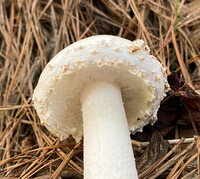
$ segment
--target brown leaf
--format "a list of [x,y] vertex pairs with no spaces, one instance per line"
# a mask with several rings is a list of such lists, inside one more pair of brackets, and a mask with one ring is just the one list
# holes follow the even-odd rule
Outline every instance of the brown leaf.
[[144,153],[141,157],[136,160],[137,165],[137,169],[139,173],[140,173],[160,159],[167,153],[168,149],[168,145],[169,145],[167,141],[164,141],[163,137],[162,137],[161,133],[160,133],[156,131],[156,132],[153,133],[152,137],[148,146]]
[[175,92],[175,95],[179,97],[181,100],[183,104],[181,108],[181,119],[185,120],[186,122],[191,123],[191,120],[193,120],[196,124],[200,122],[200,93],[191,86],[187,84],[185,84],[183,88],[182,87],[180,91]]
[[22,149],[21,151],[22,153],[30,150],[34,148],[35,146],[34,147],[35,143],[35,142],[32,136],[27,136],[29,137],[24,137],[26,138],[22,141],[21,145]]

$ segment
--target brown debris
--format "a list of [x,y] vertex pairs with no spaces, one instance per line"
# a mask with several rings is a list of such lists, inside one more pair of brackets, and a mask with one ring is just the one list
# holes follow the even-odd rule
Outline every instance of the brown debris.
[[[51,176],[60,165],[62,173],[58,172],[60,178],[64,176],[63,166],[75,174],[70,177],[83,178],[83,163],[82,148],[74,149],[75,144],[61,143],[56,137],[51,135],[42,125],[30,101],[34,88],[37,83],[40,74],[49,60],[63,48],[76,41],[86,37],[98,34],[110,34],[123,37],[130,40],[143,39],[149,45],[151,52],[163,65],[167,69],[168,79],[171,88],[166,99],[162,103],[158,115],[158,120],[154,126],[146,126],[143,133],[138,133],[133,137],[141,141],[149,141],[154,132],[158,131],[166,138],[174,138],[175,126],[181,127],[179,119],[186,121],[185,127],[192,125],[196,134],[199,130],[200,102],[199,94],[200,86],[199,80],[200,76],[200,32],[199,28],[200,20],[199,0],[179,1],[178,5],[176,0],[148,0],[144,1],[138,0],[133,1],[111,0],[94,1],[86,0],[80,0],[70,1],[66,0],[58,1],[48,0],[40,1],[36,0],[12,1],[5,0],[0,2],[0,87],[0,178],[31,178]],[[153,142],[151,152],[143,161],[147,166],[151,165],[147,157],[155,159],[162,158],[140,174],[141,178],[154,178],[162,175],[166,178],[180,177],[180,173],[188,174],[192,172],[187,167],[190,161],[199,160],[199,148],[193,143],[186,148],[181,143],[168,147],[169,152],[163,157],[157,157],[160,153],[156,148],[163,142]],[[191,175],[198,176],[200,168],[197,164],[195,169]],[[63,67],[63,72],[67,73],[69,67]],[[182,148],[174,153],[177,147]],[[66,159],[70,151],[72,155]],[[192,156],[190,151],[195,151]],[[190,86],[184,83],[189,82]],[[158,153],[153,155],[153,151]]]
[[35,143],[35,142],[32,136],[27,136],[27,138],[26,136],[24,140],[22,140],[21,147],[22,148],[21,151],[23,153],[28,151],[34,148],[35,146],[36,148]]
[[187,84],[186,83],[182,89],[174,93],[176,94],[175,95],[179,97],[181,100],[183,104],[181,108],[181,118],[186,121],[186,122],[191,123],[191,119],[192,120],[197,124],[199,124],[200,120],[200,93],[197,91],[191,86]]
[[167,152],[168,150],[168,142],[163,139],[162,135],[158,132],[154,132],[151,139],[149,144],[147,148],[142,156],[136,160],[137,165],[137,169],[139,173],[140,173],[163,157]]

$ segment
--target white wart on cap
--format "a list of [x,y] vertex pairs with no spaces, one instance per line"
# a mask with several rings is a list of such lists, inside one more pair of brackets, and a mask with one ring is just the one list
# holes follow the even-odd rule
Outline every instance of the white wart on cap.
[[137,40],[133,42],[119,37],[104,35],[97,36],[94,36],[81,40],[67,47],[57,54],[48,64],[45,68],[40,77],[38,84],[35,89],[33,99],[35,107],[42,123],[53,133],[57,136],[62,139],[68,138],[70,134],[78,141],[83,137],[83,127],[80,97],[80,94],[84,87],[94,81],[101,81],[118,84],[121,90],[125,110],[129,128],[131,132],[141,131],[144,126],[149,123],[154,123],[157,118],[157,113],[160,103],[169,87],[165,70],[162,65],[158,62],[154,56],[149,55],[149,49],[143,40]]

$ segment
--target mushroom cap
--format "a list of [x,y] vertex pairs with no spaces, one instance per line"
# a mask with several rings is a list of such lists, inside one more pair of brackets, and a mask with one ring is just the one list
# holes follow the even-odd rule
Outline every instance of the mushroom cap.
[[81,106],[80,99],[80,93],[85,86],[93,81],[103,81],[112,83],[116,83],[121,87],[122,97],[130,131],[134,133],[141,130],[146,124],[155,122],[157,118],[157,113],[160,103],[169,87],[165,70],[159,61],[153,56],[149,54],[150,50],[143,40],[130,41],[119,37],[107,35],[96,35],[76,42],[62,50],[47,64],[40,77],[33,96],[34,106],[43,124],[54,134],[62,140],[69,137],[71,134],[77,142],[83,137],[83,127]]

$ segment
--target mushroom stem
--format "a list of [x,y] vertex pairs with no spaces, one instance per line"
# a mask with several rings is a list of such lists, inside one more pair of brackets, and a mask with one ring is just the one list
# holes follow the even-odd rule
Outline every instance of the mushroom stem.
[[93,82],[86,86],[83,90],[80,97],[82,106],[83,121],[84,139],[84,179],[117,179],[115,178],[124,179],[134,179],[138,178],[136,169],[135,165],[135,161],[132,149],[129,131],[125,112],[122,99],[121,92],[119,86],[113,83],[101,82]]

